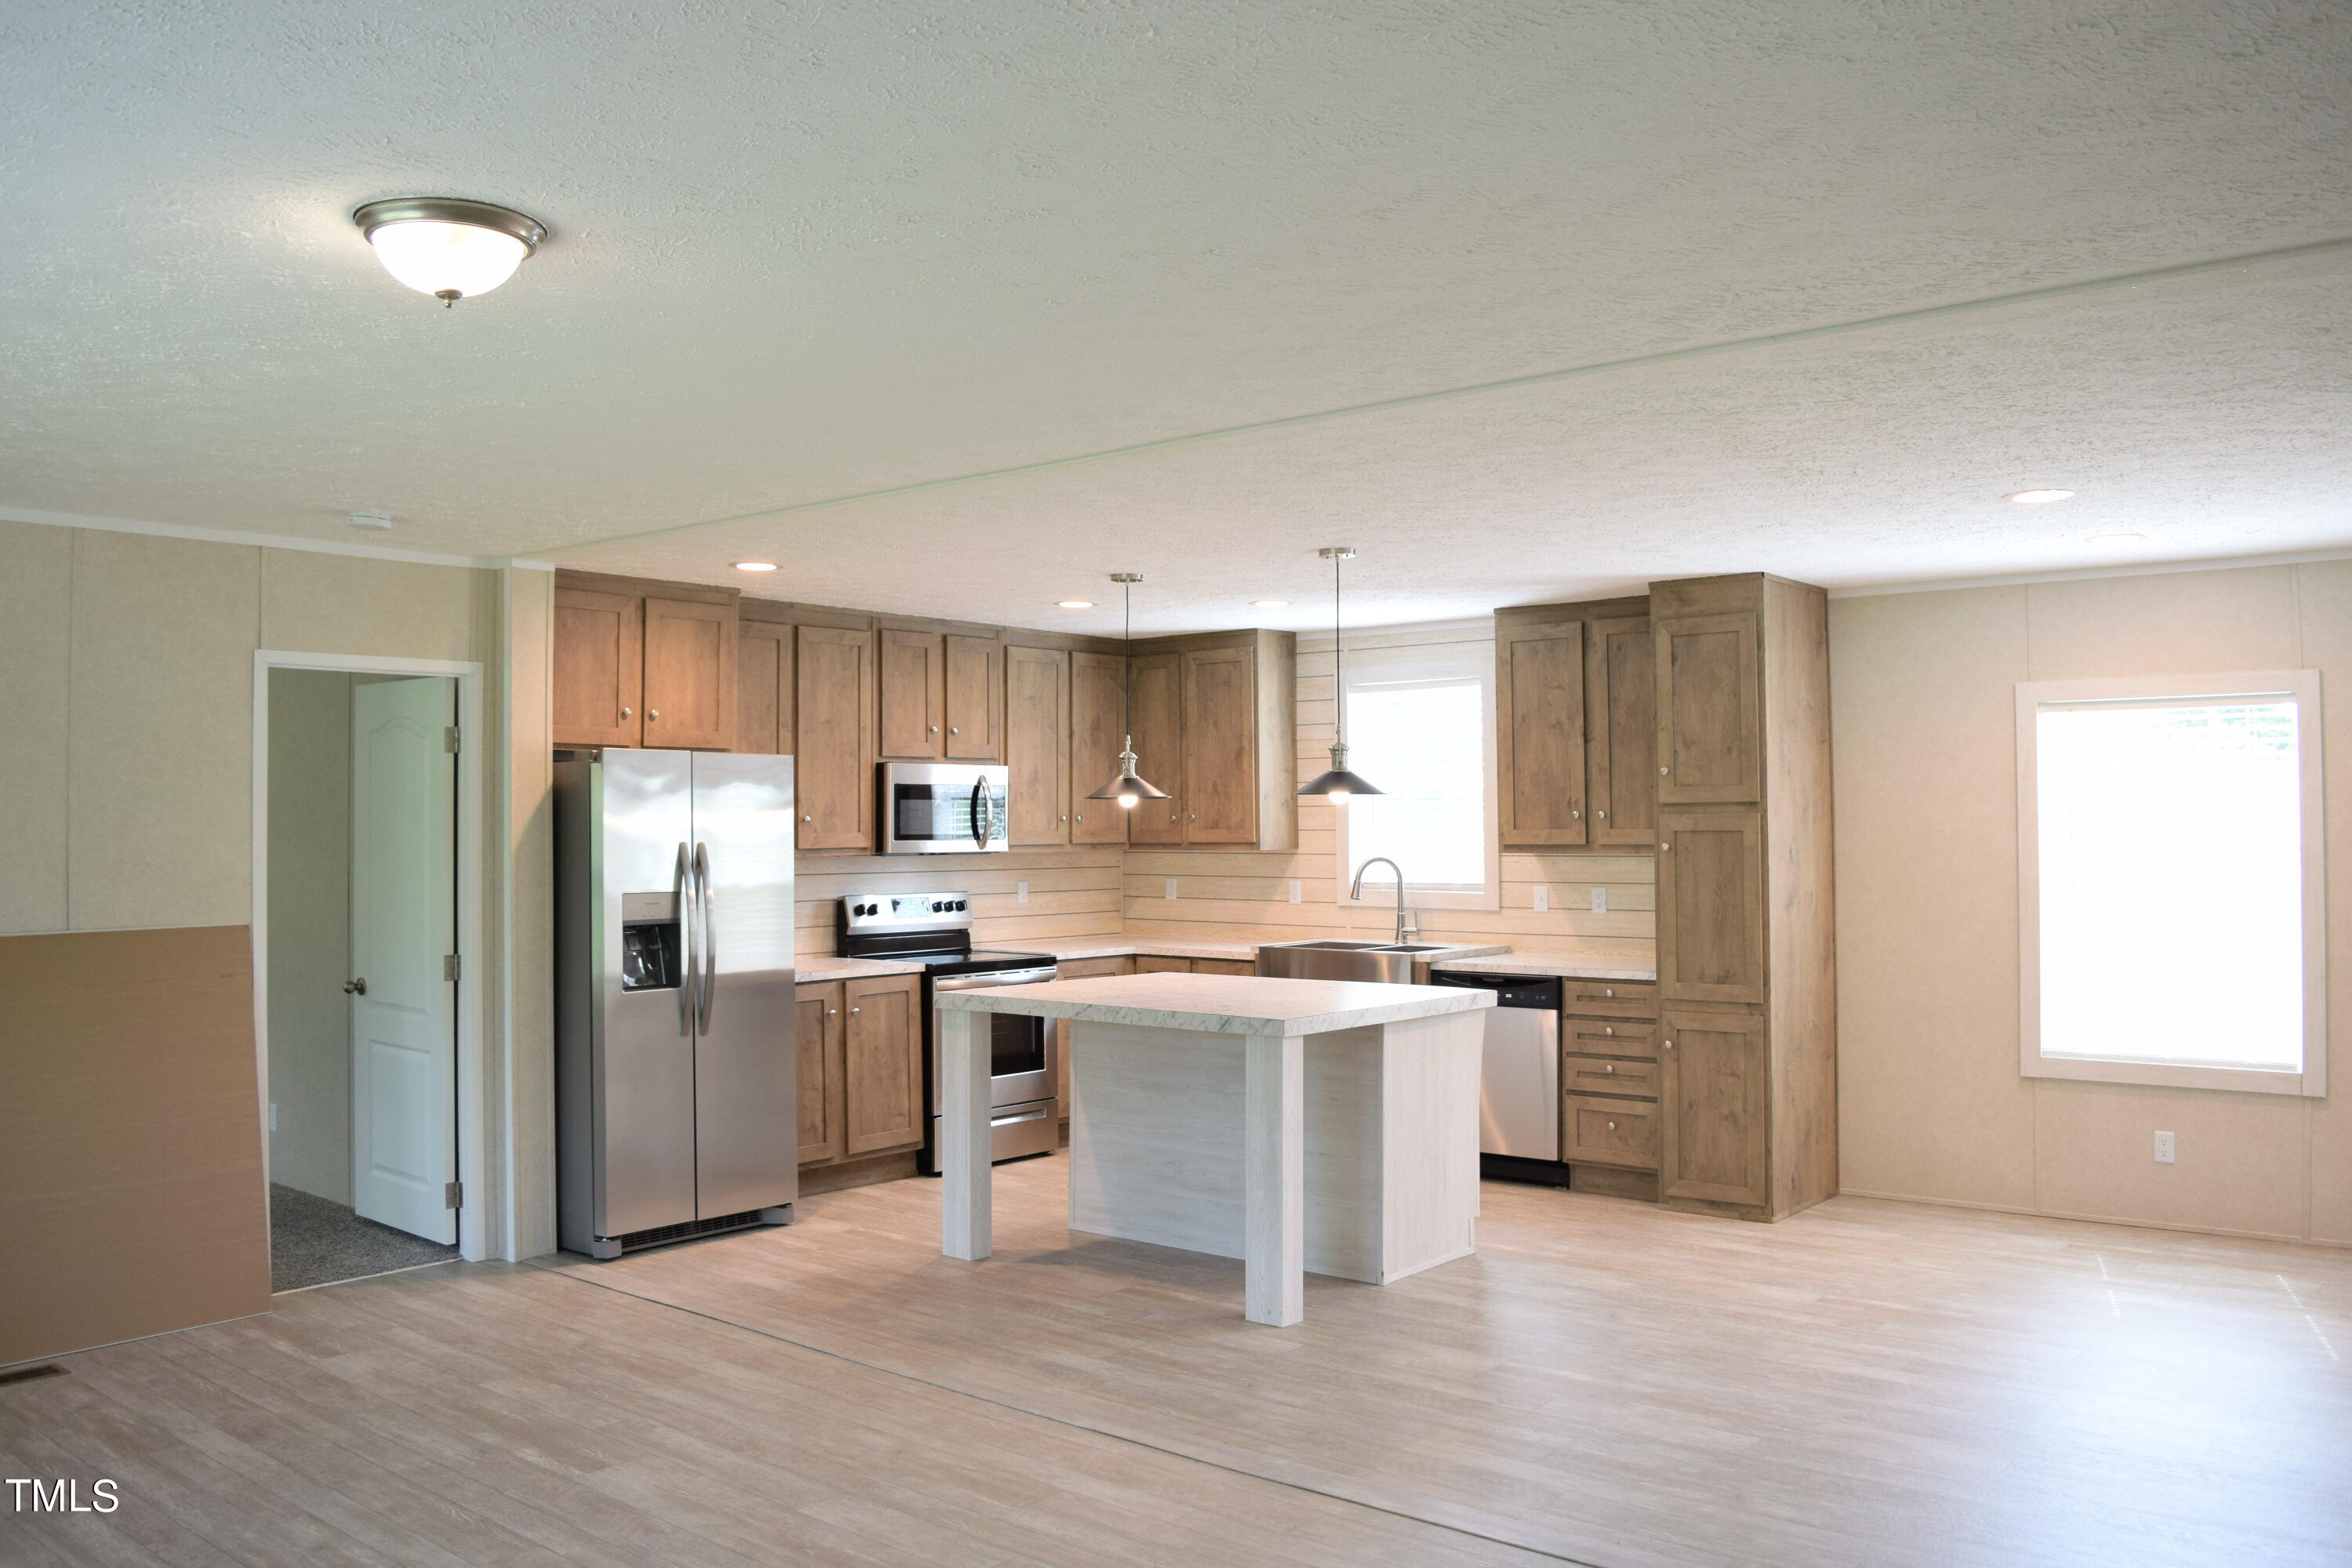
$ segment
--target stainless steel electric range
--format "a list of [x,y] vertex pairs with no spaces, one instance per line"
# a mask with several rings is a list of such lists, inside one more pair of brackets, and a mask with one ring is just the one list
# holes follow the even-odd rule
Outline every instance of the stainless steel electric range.
[[[839,900],[838,950],[842,956],[921,963],[923,967],[922,1018],[929,1125],[924,1154],[925,1172],[937,1173],[940,1095],[937,1067],[935,996],[941,991],[1029,984],[1056,978],[1055,960],[1050,955],[972,948],[969,893],[856,894]],[[1052,1152],[1058,1144],[1056,1034],[1048,1020],[989,1014],[992,1033],[992,1114],[993,1158],[998,1163]]]

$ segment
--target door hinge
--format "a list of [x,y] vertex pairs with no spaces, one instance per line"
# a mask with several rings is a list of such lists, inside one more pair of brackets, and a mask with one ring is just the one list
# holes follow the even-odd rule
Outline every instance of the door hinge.
[[445,1208],[455,1210],[462,1207],[462,1182],[453,1181],[446,1184],[445,1193]]
[[445,981],[454,982],[459,980],[461,967],[460,955],[453,953],[445,955],[443,965]]
[[460,729],[457,726],[446,726],[444,731],[445,750],[452,754],[460,751]]

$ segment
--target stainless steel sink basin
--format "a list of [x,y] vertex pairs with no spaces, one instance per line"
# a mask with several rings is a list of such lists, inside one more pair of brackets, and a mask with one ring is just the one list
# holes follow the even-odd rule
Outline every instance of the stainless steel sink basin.
[[1392,944],[1321,940],[1262,945],[1257,951],[1256,973],[1260,976],[1397,984],[1412,984],[1416,955],[1446,950],[1442,944]]

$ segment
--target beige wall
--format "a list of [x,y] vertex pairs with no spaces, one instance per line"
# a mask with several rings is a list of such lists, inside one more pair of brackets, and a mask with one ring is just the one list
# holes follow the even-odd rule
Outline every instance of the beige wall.
[[279,668],[270,675],[268,741],[268,1095],[277,1123],[268,1135],[270,1180],[342,1204],[351,1203],[350,1004],[340,987],[349,976],[352,835],[351,738],[352,677],[337,671]]
[[[1393,925],[1392,903],[1347,907],[1339,901],[1335,813],[1342,808],[1304,800],[1298,804],[1299,849],[1290,854],[1129,849],[1124,860],[1124,915],[1130,932],[1208,939],[1255,937],[1271,928],[1300,939],[1349,931],[1384,933]],[[1502,856],[1500,909],[1493,910],[1419,910],[1422,940],[1505,943],[1522,952],[1654,958],[1654,863],[1649,855],[1601,856]],[[1297,664],[1297,776],[1308,780],[1327,769],[1334,723],[1334,661],[1328,639],[1302,638]],[[1349,648],[1428,648],[1436,656],[1493,657],[1492,630],[1351,632]],[[1596,885],[1605,889],[1608,912],[1591,913],[1590,894]],[[1533,901],[1538,887],[1548,889],[1549,910],[1538,913]],[[1301,882],[1299,904],[1288,902],[1290,880]],[[1177,898],[1166,899],[1166,881],[1176,878]]]
[[[2322,670],[2328,781],[2332,1079],[2341,1086],[2352,1059],[2352,563],[2339,563],[1844,598],[1832,604],[1843,1174],[1844,1191],[2197,1228],[2352,1243],[2352,1117],[2332,1100],[2023,1078],[2020,1075],[2014,686],[2027,680],[2301,668]],[[2152,1163],[2152,1132],[2178,1133],[2179,1163]],[[2183,832],[2224,832],[2223,825],[2183,825]]]

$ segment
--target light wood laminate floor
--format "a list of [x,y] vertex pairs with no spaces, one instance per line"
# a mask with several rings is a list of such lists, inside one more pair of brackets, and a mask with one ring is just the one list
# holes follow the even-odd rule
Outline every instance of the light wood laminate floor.
[[940,1257],[938,1184],[917,1180],[807,1199],[800,1225],[595,1264],[453,1265],[279,1298],[275,1314],[67,1358],[71,1376],[0,1387],[0,1465],[9,1476],[115,1477],[126,1500],[112,1516],[0,1514],[0,1563],[1537,1564],[2294,1564],[2352,1561],[2352,1253],[1842,1198],[1774,1227],[1665,1214],[1647,1205],[1487,1184],[1478,1254],[1385,1289],[1309,1277],[1306,1323],[1279,1331],[1242,1321],[1238,1262],[1072,1234],[1062,1226],[1066,1163],[1057,1157],[997,1171],[997,1254],[977,1266]]

